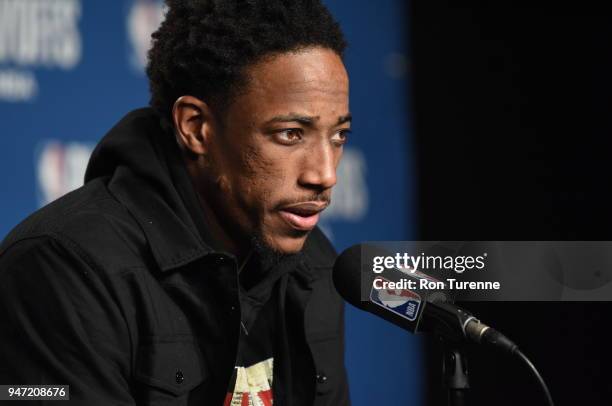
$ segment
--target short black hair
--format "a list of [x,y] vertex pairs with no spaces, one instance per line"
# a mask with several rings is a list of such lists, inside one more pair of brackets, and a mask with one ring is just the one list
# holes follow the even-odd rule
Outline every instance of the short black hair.
[[247,82],[244,72],[245,67],[261,60],[265,56],[294,51],[311,46],[318,46],[330,49],[342,57],[347,44],[337,22],[320,0],[166,0],[167,10],[165,19],[158,30],[152,35],[152,47],[148,54],[147,74],[149,78],[151,96],[150,105],[163,116],[169,118],[176,99],[183,95],[192,95],[222,109],[228,105],[233,97]]

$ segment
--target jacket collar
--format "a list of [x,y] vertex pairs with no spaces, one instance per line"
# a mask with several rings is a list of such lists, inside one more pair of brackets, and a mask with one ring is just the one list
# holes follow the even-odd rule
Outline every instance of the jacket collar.
[[167,271],[180,267],[214,252],[215,251],[199,237],[191,221],[186,221],[184,216],[160,197],[150,185],[140,179],[128,168],[120,168],[109,185],[109,190],[127,209],[139,224],[145,235],[158,267],[163,271]]

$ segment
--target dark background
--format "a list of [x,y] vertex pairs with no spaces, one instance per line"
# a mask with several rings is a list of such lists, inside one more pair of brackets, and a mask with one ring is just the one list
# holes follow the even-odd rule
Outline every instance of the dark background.
[[[413,101],[418,162],[419,240],[612,240],[612,178],[610,130],[612,126],[612,16],[588,3],[525,5],[507,2],[457,2],[438,0],[412,1],[410,30]],[[609,329],[611,303],[470,303],[466,307],[513,339],[534,362],[550,387],[556,405],[599,405],[612,403],[612,360]],[[543,394],[527,368],[516,359],[484,349],[470,348],[471,405],[545,405]],[[431,339],[427,343],[428,405],[446,404],[441,380],[439,348]]]

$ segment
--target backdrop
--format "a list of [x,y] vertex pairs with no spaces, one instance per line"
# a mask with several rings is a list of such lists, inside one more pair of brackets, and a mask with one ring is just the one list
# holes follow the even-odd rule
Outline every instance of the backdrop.
[[[0,237],[4,235],[23,218],[42,205],[81,185],[87,160],[94,145],[127,111],[148,104],[148,88],[143,69],[151,31],[155,30],[163,15],[161,3],[153,0],[115,0],[111,2],[76,0],[0,0],[0,114],[3,134],[0,138],[0,179],[2,183],[2,204],[0,214]],[[381,2],[329,0],[327,4],[342,26],[350,45],[345,59],[351,81],[351,110],[354,117],[353,134],[339,170],[339,183],[334,192],[333,203],[322,222],[322,226],[339,251],[362,240],[398,240],[414,238],[413,221],[413,193],[411,135],[406,27],[408,11],[404,0],[386,0]],[[421,342],[396,328],[348,306],[347,311],[347,360],[352,398],[355,405],[386,404],[418,404],[422,403]]]

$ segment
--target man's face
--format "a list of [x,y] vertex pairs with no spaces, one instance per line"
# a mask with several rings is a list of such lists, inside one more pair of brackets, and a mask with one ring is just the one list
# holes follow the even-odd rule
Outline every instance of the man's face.
[[221,129],[210,143],[210,168],[216,183],[217,195],[208,197],[216,200],[216,211],[222,223],[230,222],[233,229],[243,234],[240,238],[255,236],[269,248],[287,254],[300,251],[310,230],[317,224],[319,213],[330,203],[332,187],[336,184],[336,171],[350,127],[350,118],[348,100],[348,77],[340,57],[331,50],[320,48],[308,48],[294,53],[284,53],[264,60],[246,69],[249,81],[245,89],[228,108],[223,118]]

